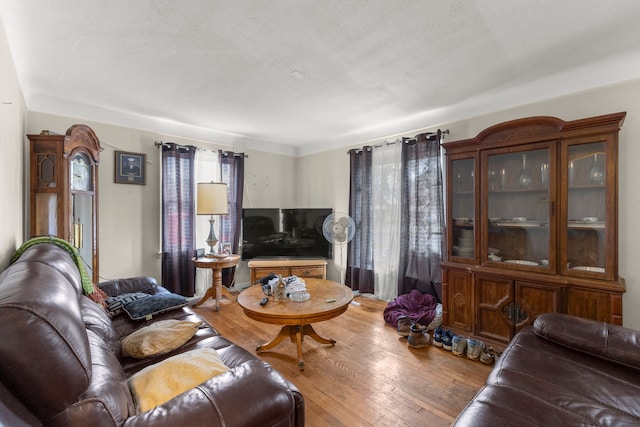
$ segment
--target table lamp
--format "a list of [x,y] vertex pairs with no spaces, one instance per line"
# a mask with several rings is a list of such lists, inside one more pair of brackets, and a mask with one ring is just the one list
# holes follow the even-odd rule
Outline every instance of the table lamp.
[[204,256],[211,257],[217,257],[218,255],[214,249],[218,241],[214,231],[214,224],[215,222],[214,215],[224,215],[228,214],[227,184],[210,182],[208,183],[197,183],[197,202],[196,213],[199,215],[210,215],[209,224],[210,222],[210,230],[206,242],[210,247],[210,252]]

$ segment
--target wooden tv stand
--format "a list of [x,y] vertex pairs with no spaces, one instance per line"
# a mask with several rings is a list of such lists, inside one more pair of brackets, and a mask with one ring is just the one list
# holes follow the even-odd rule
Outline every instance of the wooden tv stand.
[[248,262],[248,266],[250,271],[250,281],[251,285],[255,285],[258,280],[272,273],[285,277],[295,275],[301,278],[313,278],[326,279],[326,259],[306,259],[284,258],[278,258],[268,259],[265,258],[261,259],[253,259]]

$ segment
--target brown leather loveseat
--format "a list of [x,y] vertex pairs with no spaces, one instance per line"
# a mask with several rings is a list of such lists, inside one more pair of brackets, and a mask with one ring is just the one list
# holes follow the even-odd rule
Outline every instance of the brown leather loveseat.
[[[67,251],[51,243],[41,243],[28,248],[17,261],[0,274],[0,425],[15,426],[235,426],[304,426],[304,401],[297,389],[266,363],[222,337],[209,324],[203,323],[187,343],[167,354],[140,359],[126,357],[121,353],[120,339],[133,331],[161,320],[172,319],[202,320],[187,308],[175,309],[146,320],[133,321],[124,316],[110,318],[100,306],[83,295],[80,274]],[[171,356],[199,348],[214,348],[228,371],[216,376],[159,406],[141,413],[137,412],[128,381],[133,374]],[[137,291],[153,293],[166,291],[149,278],[135,278],[100,284],[109,295]]]
[[593,426],[640,426],[640,332],[623,327],[557,313],[547,313],[538,317],[532,326],[524,329],[514,337],[497,361],[485,385],[457,418],[455,426]]

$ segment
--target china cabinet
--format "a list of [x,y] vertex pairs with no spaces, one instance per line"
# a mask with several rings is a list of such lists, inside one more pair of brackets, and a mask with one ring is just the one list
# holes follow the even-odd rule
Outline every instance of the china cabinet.
[[60,237],[74,245],[85,262],[88,273],[94,283],[98,283],[98,231],[97,226],[98,164],[101,148],[98,139],[92,129],[85,125],[74,125],[68,129],[65,135],[54,134],[46,130],[37,135],[27,135],[30,142],[30,237],[50,235]]
[[499,344],[508,342],[519,329],[532,323],[539,314],[546,312],[562,312],[622,325],[622,295],[625,291],[624,280],[618,276],[617,170],[618,134],[626,113],[617,113],[567,122],[551,117],[534,117],[515,120],[492,126],[471,139],[445,143],[447,193],[447,255],[443,267],[443,323],[455,331]]

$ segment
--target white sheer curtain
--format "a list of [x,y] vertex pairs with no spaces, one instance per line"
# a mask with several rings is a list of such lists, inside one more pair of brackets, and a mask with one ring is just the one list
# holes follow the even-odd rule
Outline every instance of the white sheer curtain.
[[373,192],[372,196],[373,212],[373,260],[375,275],[375,296],[388,302],[398,296],[398,269],[400,253],[401,205],[401,167],[402,141],[397,141],[393,143],[386,143],[374,149],[372,155],[372,168]]
[[[221,171],[217,151],[198,149],[195,155],[195,179],[196,183],[203,182],[220,182]],[[205,242],[209,232],[209,216],[205,215],[196,215],[195,228],[195,243],[197,248],[204,248],[208,252],[208,247]],[[196,269],[195,284],[197,297],[201,297],[211,285],[211,277],[212,271],[209,269]],[[215,230],[216,236],[220,236],[220,221],[216,220],[215,225],[217,229]]]

